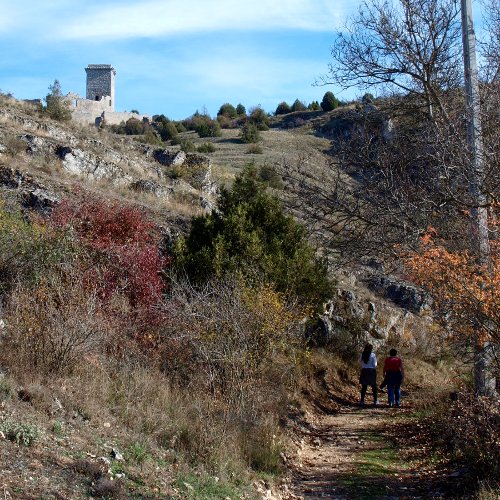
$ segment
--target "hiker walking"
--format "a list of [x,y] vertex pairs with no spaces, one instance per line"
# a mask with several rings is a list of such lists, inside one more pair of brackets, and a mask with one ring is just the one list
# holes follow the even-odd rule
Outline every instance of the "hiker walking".
[[376,354],[372,352],[373,348],[372,344],[366,344],[362,353],[360,361],[361,367],[360,379],[359,379],[361,386],[361,392],[360,407],[364,407],[365,403],[365,397],[368,386],[371,386],[373,393],[374,405],[378,405],[377,394],[376,371],[377,363]]
[[404,370],[402,360],[397,355],[396,349],[391,349],[389,353],[389,357],[386,357],[384,363],[384,380],[383,384],[387,386],[388,399],[389,407],[393,407],[395,404],[398,408],[400,405],[400,387],[404,377]]

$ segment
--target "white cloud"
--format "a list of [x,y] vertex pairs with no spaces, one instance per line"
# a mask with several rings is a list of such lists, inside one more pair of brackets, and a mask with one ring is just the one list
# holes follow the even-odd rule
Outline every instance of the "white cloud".
[[183,34],[228,30],[242,31],[247,30],[295,29],[313,31],[330,31],[337,26],[352,2],[345,0],[334,2],[330,0],[240,0],[174,0],[149,0],[140,2],[136,1],[126,4],[92,4],[85,9],[84,13],[65,20],[53,35],[67,39],[119,39],[139,37],[173,36]]

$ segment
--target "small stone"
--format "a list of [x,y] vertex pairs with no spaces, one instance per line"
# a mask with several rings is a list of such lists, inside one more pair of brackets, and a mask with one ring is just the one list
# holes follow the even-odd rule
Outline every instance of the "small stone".
[[194,487],[190,484],[186,482],[183,482],[183,484],[186,488],[187,489],[191,491],[195,490],[194,489]]
[[112,427],[110,426],[112,425],[108,422],[105,422],[103,425],[103,427],[108,428]]
[[122,461],[124,459],[122,454],[117,449],[113,448],[111,451],[111,457],[116,460],[118,461]]
[[98,458],[99,461],[103,463],[107,466],[110,466],[111,464],[111,460],[109,458],[102,456]]

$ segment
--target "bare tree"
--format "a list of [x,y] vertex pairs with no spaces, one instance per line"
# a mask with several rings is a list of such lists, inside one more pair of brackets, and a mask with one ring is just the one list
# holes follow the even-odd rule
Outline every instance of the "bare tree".
[[460,86],[460,24],[459,9],[456,0],[396,0],[392,2],[384,0],[363,3],[356,15],[349,20],[344,32],[340,32],[331,52],[333,60],[329,66],[329,74],[322,80],[324,84],[335,83],[344,88],[354,87],[369,88],[376,86],[411,97],[413,107],[424,107],[429,118],[436,118],[436,107],[442,116],[447,116],[442,93]]
[[499,83],[500,75],[500,3],[496,0],[484,0],[483,4],[484,8],[484,17],[483,22],[485,27],[486,39],[480,43],[480,48],[484,61],[482,76],[484,81],[490,84]]

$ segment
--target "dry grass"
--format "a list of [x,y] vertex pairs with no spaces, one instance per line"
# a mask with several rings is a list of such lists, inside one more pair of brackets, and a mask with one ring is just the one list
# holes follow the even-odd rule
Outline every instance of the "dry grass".
[[209,141],[215,145],[216,151],[210,155],[214,165],[214,177],[223,182],[230,182],[239,171],[250,162],[255,161],[259,164],[267,164],[280,167],[290,163],[294,164],[303,159],[307,159],[307,163],[312,169],[317,165],[324,165],[327,158],[323,152],[329,148],[329,140],[315,136],[310,130],[299,129],[292,131],[273,129],[261,132],[262,140],[259,144],[263,149],[263,154],[253,155],[248,155],[248,144],[243,143],[239,138],[240,133],[239,129],[222,129],[222,137],[212,138],[199,138],[195,132],[187,132],[180,135],[184,138],[189,139],[197,146]]

